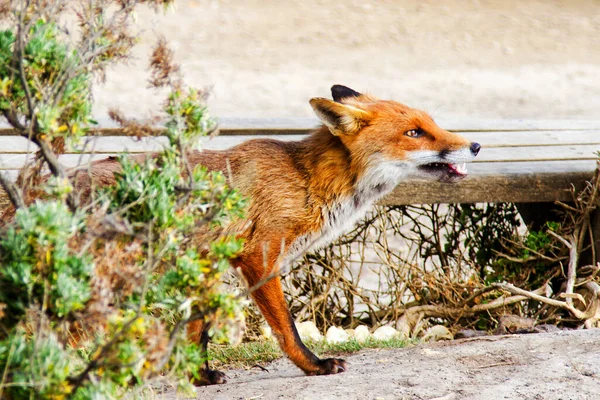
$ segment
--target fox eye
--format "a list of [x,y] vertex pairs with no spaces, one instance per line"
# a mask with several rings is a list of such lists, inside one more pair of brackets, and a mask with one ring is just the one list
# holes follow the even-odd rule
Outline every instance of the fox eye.
[[417,138],[423,136],[424,132],[422,130],[418,129],[413,129],[406,132],[405,133],[406,136],[413,138]]

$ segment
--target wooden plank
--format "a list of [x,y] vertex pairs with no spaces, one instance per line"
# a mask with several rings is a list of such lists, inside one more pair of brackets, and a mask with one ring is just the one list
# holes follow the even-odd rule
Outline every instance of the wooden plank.
[[472,163],[468,165],[468,173],[470,178],[474,178],[507,175],[507,176],[524,175],[537,175],[544,176],[556,173],[560,174],[579,173],[590,173],[595,170],[596,159],[592,160],[570,160],[548,161],[501,162]]
[[[549,162],[545,161],[531,162],[504,162],[474,163],[468,165],[468,170],[469,178],[479,179],[491,176],[508,175],[512,176],[524,174],[522,175],[536,174],[543,175],[555,173],[589,173],[594,170],[596,164],[596,160],[569,160],[567,161],[553,161]],[[11,178],[16,178],[19,170],[13,169],[7,169],[2,172]],[[411,181],[417,184],[421,184],[420,180],[416,179]]]
[[449,203],[502,202],[515,202],[520,203],[566,201],[572,200],[570,190],[572,186],[578,190],[584,187],[586,181],[591,178],[596,167],[596,160],[583,161],[485,163],[469,165],[469,176],[459,182],[453,183],[448,183],[421,181],[413,181],[400,184],[382,203],[389,204]]
[[[104,159],[110,156],[115,156],[119,154],[108,154],[102,153],[100,154],[67,154],[59,156],[59,160],[65,167],[70,168],[80,165],[84,165],[91,161],[94,161]],[[12,170],[21,168],[25,164],[27,160],[31,160],[32,156],[25,154],[0,154],[0,170]]]
[[[578,189],[583,188],[587,179],[591,177],[592,173],[565,173],[561,174],[537,175],[494,176],[488,177],[475,176],[454,184],[415,182],[408,182],[400,184],[393,193],[380,202],[384,205],[396,205],[446,203],[506,202],[516,202],[520,203],[566,201],[572,200],[569,190],[573,186]],[[0,187],[0,208],[9,201]]]
[[[507,147],[513,148],[524,147],[561,146],[570,145],[591,146],[596,149],[600,143],[600,131],[517,131],[515,132],[464,132],[463,134],[467,139],[481,143],[484,149]],[[91,137],[82,139],[82,143],[65,153],[72,154],[81,152],[112,153],[127,152],[134,153],[156,151],[160,151],[168,141],[166,137],[147,137],[139,139],[120,136],[108,136],[106,137]],[[208,149],[225,149],[236,145],[248,140],[262,138],[272,138],[285,141],[303,139],[305,135],[259,135],[253,136],[236,135],[232,136],[221,136],[206,138],[202,141]],[[12,136],[2,138],[0,142],[0,153],[22,154],[36,150],[38,148],[25,138]]]
[[[17,176],[18,176],[19,170],[2,170],[0,173],[9,178],[9,180],[13,180],[12,181],[16,180]],[[0,189],[1,190],[2,190],[1,186]]]
[[[167,137],[146,137],[139,140],[133,138],[120,136],[109,136],[107,137],[94,137],[84,146],[83,144],[79,145],[74,149],[66,150],[65,154],[79,154],[83,149],[87,153],[91,152],[100,153],[119,153],[123,152],[134,153],[160,151],[168,142]],[[202,148],[218,150],[226,149],[252,139],[265,138],[272,138],[285,141],[294,140],[300,140],[306,136],[300,135],[270,136],[259,135],[250,137],[246,136],[230,136],[224,137],[220,136],[204,138],[201,142]],[[25,138],[11,136],[3,138],[0,144],[0,154],[25,154],[38,149]]]
[[593,160],[598,158],[598,153],[600,150],[600,144],[589,144],[585,145],[542,146],[512,147],[514,148],[507,147],[489,148],[483,147],[474,162],[477,163],[514,161],[512,162],[531,161],[560,160]]
[[[462,117],[463,118],[436,118],[436,123],[445,129],[453,131],[511,131],[534,130],[600,130],[600,120],[553,120],[531,119],[470,119]],[[221,129],[228,131],[238,131],[245,130],[249,132],[262,128],[271,129],[304,129],[308,130],[318,126],[319,122],[316,118],[235,118],[226,117],[218,119]]]
[[[464,135],[468,140],[478,142],[487,147],[507,147],[530,146],[556,146],[568,144],[600,144],[600,128],[596,130],[571,130],[565,131],[555,130],[533,131],[510,131],[506,132],[494,131],[458,131],[457,133]],[[232,146],[246,140],[257,138],[272,138],[280,140],[299,140],[307,135],[300,133],[291,135],[284,132],[266,131],[263,133],[256,131],[251,135],[241,134],[233,135],[217,136],[209,140],[218,142],[231,140]]]
[[[60,156],[60,160],[68,167],[75,167],[81,159],[83,163],[87,163],[90,159],[96,160],[120,154],[123,152],[134,153],[141,153],[151,151],[159,151],[167,142],[166,137],[146,138],[142,141],[137,142],[128,137],[103,137],[99,138],[95,138],[94,144],[88,148],[93,148],[95,152],[94,156],[90,158],[89,153],[75,153],[72,151]],[[21,168],[31,156],[26,153],[27,147],[27,139],[15,137],[10,137],[12,144],[5,146],[13,151],[5,151],[3,147],[0,147],[0,170],[6,170]],[[207,138],[203,143],[202,148],[213,150],[221,150],[226,149],[249,140],[248,136],[236,136],[232,137],[221,137]],[[304,136],[288,135],[277,139],[282,140],[299,140]],[[268,136],[264,136],[264,138],[273,138]],[[13,142],[12,139],[18,139]],[[262,136],[255,138],[262,138]]]
[[600,120],[567,120],[563,119],[559,120],[535,119],[487,119],[483,120],[479,119],[453,118],[436,118],[436,123],[445,129],[452,131],[519,131],[528,130],[526,131],[546,130],[594,130],[598,131],[600,128]]
[[586,180],[590,179],[593,172],[576,173],[521,174],[509,175],[479,176],[473,176],[455,184],[433,183],[403,183],[398,186],[393,193],[383,200],[382,204],[394,205],[413,204],[446,203],[506,202],[515,202],[519,203],[538,202],[571,201],[572,197],[569,192],[572,186],[579,190],[584,187]]
[[[112,136],[108,137],[88,137],[82,138],[81,142],[72,149],[66,149],[65,153],[70,154],[77,154],[83,151],[87,153],[93,152],[100,153],[116,153],[125,152],[132,153],[162,151],[164,145],[168,144],[168,139],[165,137],[146,137],[139,139],[122,136]],[[37,151],[38,147],[27,139],[20,137],[11,136],[0,139],[0,153],[23,154]]]
[[[411,180],[400,184],[393,193],[384,199],[381,203],[400,205],[407,204],[440,203],[508,202],[553,202],[557,200],[566,201],[572,200],[569,191],[572,186],[578,189],[582,188],[587,180],[591,178],[596,166],[596,161],[584,161],[485,163],[474,164],[469,167],[470,172],[468,177],[457,183],[446,183],[418,180]],[[10,178],[15,178],[18,172],[13,170],[2,173],[8,173]],[[0,205],[4,194],[0,193]]]
[[[594,160],[598,158],[597,152],[600,152],[600,144],[590,144],[586,145],[546,146],[513,147],[515,148],[504,147],[490,148],[483,147],[478,157],[474,160],[473,164],[506,162],[545,161],[560,160]],[[97,160],[105,158],[109,156],[120,154],[114,153],[80,154],[65,154],[60,157],[61,162],[68,167],[72,167],[89,162],[89,160]],[[16,153],[12,154],[0,153],[0,169],[17,169],[23,166],[27,159],[31,159],[32,155]],[[220,149],[228,147],[232,145],[231,141],[216,140],[212,140],[205,143],[204,149]]]
[[[497,132],[516,131],[532,131],[545,130],[564,131],[581,130],[593,130],[600,131],[600,120],[524,120],[520,119],[508,120],[499,120],[451,119],[438,119],[437,123],[445,129],[460,132],[470,132],[493,131]],[[320,124],[316,118],[225,118],[219,120],[221,135],[272,135],[307,134]],[[100,119],[98,127],[93,129],[96,135],[103,136],[123,136],[123,131],[113,122],[107,119]],[[3,121],[0,125],[0,136],[15,136],[14,130]],[[157,126],[155,135],[160,135],[162,129]]]
[[[272,118],[250,119],[228,119],[220,119],[218,127],[221,135],[278,135],[301,134],[307,134],[320,125],[320,122],[315,118]],[[123,136],[123,130],[111,120],[100,120],[97,126],[89,129],[95,136]],[[0,123],[0,136],[15,136],[15,131],[5,123]],[[160,125],[155,126],[155,135],[161,135],[164,130]]]
[[574,144],[578,145],[587,144],[600,144],[600,130],[576,131],[564,131],[553,130],[549,131],[523,131],[501,132],[458,132],[468,139],[479,143],[486,148],[495,147],[511,147],[534,146],[557,146]]

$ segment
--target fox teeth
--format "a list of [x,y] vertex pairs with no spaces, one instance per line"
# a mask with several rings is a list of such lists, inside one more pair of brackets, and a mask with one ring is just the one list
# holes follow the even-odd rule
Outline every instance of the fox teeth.
[[458,172],[463,174],[467,173],[467,170],[466,163],[464,163],[457,165],[457,168],[456,168]]

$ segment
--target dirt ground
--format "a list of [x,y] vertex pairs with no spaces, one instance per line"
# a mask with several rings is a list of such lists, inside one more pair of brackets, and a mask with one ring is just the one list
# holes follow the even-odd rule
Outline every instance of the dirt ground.
[[[228,371],[229,382],[223,385],[198,388],[198,399],[289,399],[318,400],[339,399],[472,400],[512,399],[517,400],[594,400],[600,397],[600,329],[522,335],[500,336],[444,342],[393,350],[368,350],[346,357],[350,369],[344,373],[328,376],[306,377],[287,360],[283,359],[266,366],[269,372],[258,369]],[[171,391],[165,398],[176,398]]]
[[133,62],[109,71],[107,84],[96,89],[96,115],[102,119],[108,106],[117,105],[132,116],[143,116],[155,111],[163,97],[145,89],[147,76],[138,72],[147,65],[149,50],[158,35],[163,35],[172,43],[189,83],[199,87],[212,87],[210,103],[213,114],[223,117],[300,117],[313,116],[307,100],[316,96],[328,96],[332,84],[339,83],[385,98],[391,98],[431,112],[437,118],[553,118],[600,119],[600,0],[370,0],[309,0],[293,2],[270,0],[179,0],[177,8],[163,15],[140,11],[138,19],[142,37]]
[[[391,98],[431,112],[437,118],[465,118],[600,119],[600,0],[371,0],[309,0],[294,2],[267,0],[180,0],[176,9],[160,16],[143,10],[137,17],[143,37],[131,63],[110,70],[105,85],[95,88],[95,115],[104,120],[107,108],[115,105],[133,117],[145,117],[156,111],[163,97],[145,88],[147,76],[137,72],[147,64],[148,53],[157,36],[163,35],[173,44],[177,60],[182,63],[187,82],[197,87],[211,87],[210,108],[217,117],[300,117],[313,116],[307,100],[316,96],[329,96],[330,85],[338,83],[385,98]],[[583,331],[503,337],[472,341],[454,341],[399,350],[366,351],[348,357],[349,371],[335,376],[305,377],[285,359],[268,366],[269,370],[229,371],[229,384],[199,389],[198,399],[536,399],[600,399],[600,330]],[[165,398],[176,397],[171,391]]]

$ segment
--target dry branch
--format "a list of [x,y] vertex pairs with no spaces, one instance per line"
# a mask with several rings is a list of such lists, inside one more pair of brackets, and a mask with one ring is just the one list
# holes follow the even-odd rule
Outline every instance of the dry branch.
[[0,185],[5,191],[8,195],[14,207],[18,209],[24,207],[24,202],[21,194],[18,188],[2,173],[0,173]]
[[528,291],[518,288],[511,284],[501,283],[497,283],[492,285],[499,289],[501,289],[513,294],[523,296],[542,303],[550,305],[556,307],[565,309],[572,313],[575,317],[581,320],[585,320],[591,317],[588,313],[583,312],[575,308],[572,303],[559,301],[557,300],[542,296],[536,293]]
[[[493,310],[520,302],[532,297],[522,294],[509,297],[500,297],[488,303],[476,305],[471,307],[448,307],[441,305],[428,305],[416,306],[406,309],[405,313],[410,314],[421,314],[425,317],[444,318],[456,318],[457,316],[464,317],[470,316],[479,313]],[[526,293],[538,296],[546,292],[547,288],[545,286],[534,290],[536,291]],[[485,288],[490,291],[496,288],[496,285]]]

